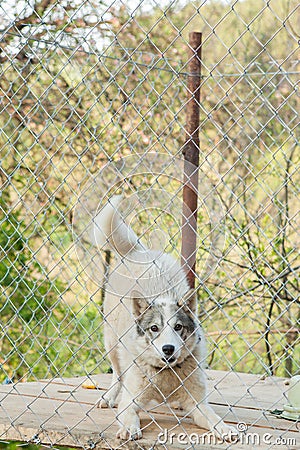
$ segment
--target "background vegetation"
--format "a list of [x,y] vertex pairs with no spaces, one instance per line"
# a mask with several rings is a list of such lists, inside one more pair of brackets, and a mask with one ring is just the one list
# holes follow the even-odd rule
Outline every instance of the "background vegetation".
[[[173,3],[162,8],[141,7],[134,12],[123,5],[108,6],[99,0],[89,2],[42,0],[24,4],[21,0],[1,2],[0,26],[4,36],[0,43],[1,134],[0,265],[1,299],[0,381],[31,379],[58,375],[69,376],[108,370],[102,340],[101,291],[88,277],[76,258],[72,236],[72,215],[78,194],[91,175],[95,174],[108,160],[151,151],[179,154],[185,141],[185,114],[187,67],[187,42],[189,30],[202,30],[204,39],[201,96],[201,171],[215,187],[224,208],[223,230],[226,239],[220,266],[203,282],[199,273],[201,318],[209,340],[209,364],[211,368],[290,376],[299,372],[299,229],[297,219],[299,212],[299,137],[297,80],[299,76],[297,0],[266,2],[262,0],[190,2]],[[200,211],[198,220],[200,232],[198,262],[210,249],[204,238],[206,226],[205,212]],[[138,190],[140,182],[136,180],[134,189]]]

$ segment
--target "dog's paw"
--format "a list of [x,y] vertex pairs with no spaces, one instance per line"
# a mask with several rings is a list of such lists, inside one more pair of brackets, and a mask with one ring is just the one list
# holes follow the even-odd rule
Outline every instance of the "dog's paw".
[[117,432],[116,436],[120,439],[125,440],[129,439],[134,440],[140,439],[142,437],[142,433],[139,427],[133,425],[129,427],[122,426]]
[[115,401],[113,399],[102,397],[97,403],[97,408],[114,408],[115,406]]
[[211,431],[217,438],[227,442],[237,442],[239,439],[239,434],[237,430],[232,426],[228,425],[224,422],[222,421],[213,427]]
[[181,402],[175,401],[173,403],[172,401],[170,405],[172,409],[177,410],[183,410],[183,408],[181,404],[179,403]]

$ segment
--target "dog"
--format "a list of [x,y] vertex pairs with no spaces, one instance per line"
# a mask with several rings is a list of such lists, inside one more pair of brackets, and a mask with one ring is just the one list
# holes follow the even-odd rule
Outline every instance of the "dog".
[[117,418],[120,424],[117,437],[121,439],[140,439],[142,435],[138,412],[148,406],[151,401],[180,405],[199,427],[211,430],[218,438],[237,433],[235,429],[227,424],[216,414],[208,403],[206,381],[203,365],[205,358],[205,344],[203,332],[197,317],[197,302],[194,290],[189,289],[184,270],[171,255],[155,250],[148,249],[129,226],[123,220],[119,211],[122,200],[122,196],[113,196],[93,220],[91,236],[92,243],[103,249],[112,249],[116,256],[116,264],[107,281],[104,305],[104,338],[106,351],[111,363],[113,373],[111,386],[98,402],[101,408],[114,407],[120,393]]

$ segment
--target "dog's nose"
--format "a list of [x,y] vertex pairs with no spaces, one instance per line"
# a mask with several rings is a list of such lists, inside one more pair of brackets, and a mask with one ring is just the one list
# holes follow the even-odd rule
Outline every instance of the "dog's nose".
[[162,348],[163,353],[167,356],[171,356],[174,352],[175,348],[173,345],[164,345]]

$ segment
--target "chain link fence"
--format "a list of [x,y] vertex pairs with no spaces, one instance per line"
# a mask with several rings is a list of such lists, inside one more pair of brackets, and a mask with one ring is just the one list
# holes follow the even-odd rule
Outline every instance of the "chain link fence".
[[86,239],[84,232],[100,205],[116,193],[137,198],[136,213],[128,218],[134,230],[145,241],[180,260],[182,217],[182,154],[187,138],[186,110],[189,96],[187,81],[189,76],[188,33],[195,30],[203,32],[200,97],[200,146],[196,266],[196,287],[199,317],[207,339],[207,365],[210,369],[268,376],[289,377],[300,374],[299,243],[299,64],[299,5],[297,0],[255,0],[180,2],[128,2],[33,0],[3,0],[0,5],[1,113],[0,117],[1,133],[0,262],[1,302],[0,382],[18,386],[27,381],[98,374],[110,372],[110,360],[104,345],[103,272],[112,269],[113,258],[106,251],[104,258]]

